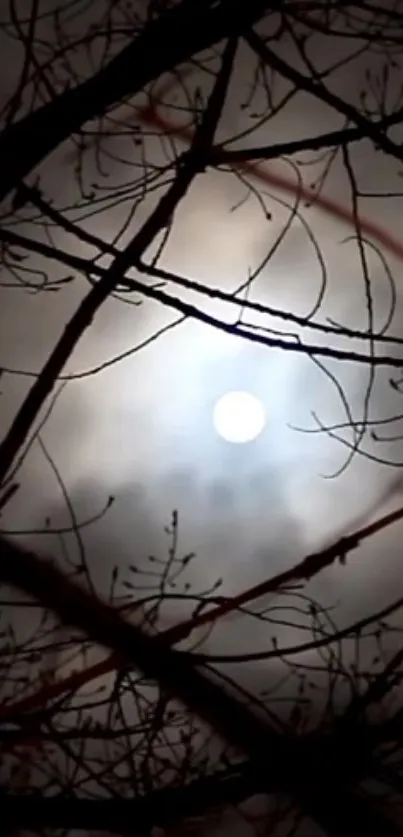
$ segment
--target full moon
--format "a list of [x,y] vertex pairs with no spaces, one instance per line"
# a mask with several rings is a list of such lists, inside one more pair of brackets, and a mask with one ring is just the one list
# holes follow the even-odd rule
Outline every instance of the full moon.
[[252,441],[259,436],[264,427],[266,419],[262,403],[250,393],[243,391],[234,391],[224,394],[215,404],[213,419],[215,428],[219,435],[228,442],[240,444]]

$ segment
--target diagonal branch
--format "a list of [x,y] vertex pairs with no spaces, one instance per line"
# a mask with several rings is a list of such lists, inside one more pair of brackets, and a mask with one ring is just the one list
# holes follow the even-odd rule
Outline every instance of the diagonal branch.
[[[173,272],[138,260],[135,266],[138,272],[179,286],[211,299],[217,299],[232,306],[237,304],[244,309],[292,323],[314,332],[362,340],[368,340],[368,331],[350,328],[311,320],[306,316],[299,315],[291,310],[282,309],[256,301],[237,298],[234,294]],[[12,230],[0,230],[0,241],[38,253],[50,260],[55,260],[64,265],[71,267],[88,276],[92,273],[101,277],[105,274],[106,270],[95,263],[39,241],[19,235]],[[23,198],[29,200],[57,225],[73,236],[95,248],[101,253],[106,253],[116,258],[119,254],[119,250],[76,224],[65,219],[62,213],[55,209],[44,200],[38,190],[31,189],[22,184],[20,190]],[[374,341],[378,344],[402,345],[403,339],[397,335],[375,332]],[[142,292],[139,283],[129,276],[123,276],[119,285],[134,292]],[[362,229],[372,223],[364,219],[359,220]],[[403,254],[403,245],[400,243],[401,257]]]
[[[269,145],[245,148],[228,149],[223,145],[216,146],[211,152],[211,161],[213,165],[233,164],[255,160],[264,160],[277,159],[282,156],[292,155],[308,151],[316,151],[356,142],[368,137],[367,125],[361,125],[351,128],[344,128],[296,140],[286,141]],[[403,109],[381,119],[370,123],[379,131],[403,122]]]
[[[364,116],[353,106],[329,90],[321,83],[310,77],[306,76],[286,62],[269,47],[254,31],[250,30],[244,38],[254,52],[269,66],[296,85],[299,90],[304,90],[353,122],[362,131],[364,136],[372,140],[375,145],[383,150],[387,154],[396,158],[401,162],[403,158],[403,151],[400,145],[392,141],[380,128],[379,124],[368,119]],[[403,107],[394,116],[396,122],[403,120]]]
[[[3,824],[14,828],[43,829],[55,828],[96,830],[127,833],[127,823],[135,823],[137,837],[148,837],[152,826],[168,828],[188,817],[204,815],[213,807],[238,804],[255,794],[275,791],[278,786],[276,763],[268,763],[264,774],[257,769],[253,762],[247,761],[234,768],[218,771],[212,775],[200,778],[182,787],[169,787],[154,791],[142,797],[105,799],[82,799],[58,795],[48,798],[35,793],[24,796],[0,792],[1,815]],[[398,837],[395,828],[390,825],[384,833],[385,821],[370,806],[363,819],[359,819],[357,832],[374,836],[378,827],[378,834],[384,834],[388,837]],[[362,816],[361,805],[354,800],[350,809],[355,818]]]
[[[271,168],[258,166],[255,161],[263,159],[269,160],[303,151],[335,146],[341,142],[348,143],[367,137],[366,127],[343,129],[314,137],[248,149],[226,149],[225,143],[217,145],[210,152],[209,165],[232,164],[239,171],[243,171],[265,185],[308,202],[309,205],[317,207],[326,214],[351,226],[355,223],[349,208],[320,190],[313,190],[302,182]],[[363,233],[379,243],[381,247],[396,256],[399,260],[403,259],[403,243],[389,231],[368,217],[360,216],[360,226]],[[172,122],[158,113],[157,107],[139,109],[138,113],[140,120],[155,127],[164,134],[189,142],[192,134],[187,125]],[[374,123],[380,130],[403,122],[403,111],[399,110]]]
[[[403,519],[403,508],[401,507],[344,537],[317,553],[309,555],[292,567],[232,597],[223,599],[204,612],[172,627],[160,634],[165,643],[174,644],[188,637],[196,629],[212,623],[245,605],[298,581],[308,581],[337,560],[345,560],[345,556],[367,539]],[[48,685],[34,694],[29,695],[12,704],[0,706],[0,719],[9,719],[27,712],[31,712],[66,692],[78,689],[83,685],[119,667],[121,661],[119,655],[113,654],[107,658],[81,671],[75,672],[64,679]]]
[[52,564],[38,558],[35,554],[0,538],[0,578],[3,582],[19,588],[39,601],[45,608],[57,613],[64,623],[74,625],[84,632],[94,641],[112,649],[123,658],[139,667],[148,678],[159,681],[170,694],[179,698],[194,711],[215,727],[220,734],[246,752],[252,751],[262,758],[268,745],[275,746],[275,742],[259,719],[253,716],[246,707],[235,701],[193,667],[187,656],[170,649],[162,637],[151,637],[143,633],[140,628],[125,621],[114,608],[89,594],[76,583],[66,577]]
[[251,0],[244,4],[233,4],[232,0],[207,0],[183,0],[145,26],[142,32],[107,65],[92,77],[72,89],[68,89],[57,97],[4,131],[0,138],[1,179],[0,184],[0,202],[30,172],[64,141],[81,128],[84,123],[104,113],[111,106],[126,97],[135,95],[151,82],[201,51],[210,47],[229,36],[242,33],[243,29],[257,21],[269,11],[281,5],[275,0]]
[[[60,373],[83,333],[105,300],[118,284],[123,284],[144,297],[154,300],[186,317],[199,321],[213,328],[256,344],[288,352],[315,357],[331,358],[343,362],[402,369],[403,359],[397,355],[378,354],[373,357],[364,352],[340,349],[324,343],[314,343],[280,337],[274,337],[235,323],[228,322],[204,311],[200,308],[162,290],[142,283],[121,273],[115,275],[114,267],[105,269],[87,259],[79,257],[17,234],[12,231],[0,229],[0,241],[17,244],[75,269],[86,275],[94,274],[101,277],[101,281],[94,286],[66,327],[65,331],[46,365],[46,376],[42,378],[45,367],[41,371],[18,415],[18,432],[20,440],[10,460],[4,439],[0,446],[0,485],[5,478],[16,452],[25,439],[45,399],[50,393],[57,379],[64,379]],[[163,275],[161,270],[152,270],[141,261],[141,252],[137,259],[133,245],[131,266],[135,266],[139,272]],[[17,430],[12,427],[8,435],[15,445]],[[129,248],[119,255],[124,257]],[[234,296],[231,301],[235,305],[237,301]],[[31,413],[35,404],[35,415]],[[175,277],[178,285],[180,277]],[[340,336],[350,337],[349,333]],[[391,336],[390,342],[395,342]]]
[[[105,271],[100,281],[93,287],[77,308],[16,415],[8,433],[0,445],[0,485],[6,476],[18,451],[25,440],[45,400],[52,390],[61,370],[85,331],[90,325],[96,313],[120,281],[126,270],[138,261],[157,236],[171,221],[177,207],[186,194],[192,182],[205,167],[207,154],[214,140],[215,129],[220,118],[236,50],[236,39],[230,38],[224,50],[221,69],[218,75],[201,121],[194,134],[191,146],[178,165],[175,179],[163,196],[156,207],[124,250],[118,253],[109,269]],[[148,289],[137,282],[139,291],[157,298],[162,294],[154,289]]]
[[275,733],[246,707],[197,670],[185,656],[171,650],[159,637],[148,637],[139,628],[126,622],[112,607],[91,595],[70,579],[66,578],[55,566],[38,558],[35,554],[0,538],[0,579],[38,599],[45,608],[57,613],[64,623],[75,625],[95,641],[105,645],[142,670],[146,677],[157,681],[167,693],[178,698],[207,722],[230,743],[252,757],[257,770],[267,773],[268,763],[274,766],[277,788],[289,793],[309,816],[315,819],[331,837],[356,837],[359,824],[368,837],[396,837],[394,826],[381,815],[377,817],[355,793],[348,791],[348,784],[357,780],[360,772],[367,770],[367,761],[359,747],[346,758],[345,748],[348,742],[335,742],[337,746],[326,747],[326,742],[319,741],[317,747],[313,746],[312,739]]
[[182,787],[168,787],[152,792],[145,796],[131,799],[119,798],[104,800],[83,799],[60,796],[46,798],[42,795],[32,794],[25,797],[22,804],[21,796],[0,791],[1,819],[3,824],[15,828],[57,828],[98,830],[116,832],[126,832],[128,823],[136,823],[136,835],[148,836],[152,826],[166,828],[187,817],[204,814],[213,806],[229,804],[238,804],[252,794],[277,786],[275,765],[268,766],[267,777],[255,770],[252,763],[246,762],[234,769],[224,770],[197,780]]

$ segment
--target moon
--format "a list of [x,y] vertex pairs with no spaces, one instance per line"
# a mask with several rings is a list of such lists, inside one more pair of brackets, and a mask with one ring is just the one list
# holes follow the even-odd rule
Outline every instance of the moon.
[[250,442],[257,438],[264,428],[266,421],[265,411],[261,402],[251,393],[244,391],[231,391],[220,397],[216,403],[213,416],[213,423],[218,434],[229,443],[242,444]]

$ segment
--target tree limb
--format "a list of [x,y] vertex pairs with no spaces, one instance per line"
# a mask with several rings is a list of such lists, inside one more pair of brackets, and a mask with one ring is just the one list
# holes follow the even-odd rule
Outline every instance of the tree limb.
[[[363,136],[371,139],[373,143],[387,154],[396,158],[401,162],[403,158],[403,151],[400,145],[391,140],[381,129],[382,123],[372,121],[364,116],[353,106],[329,90],[314,78],[306,76],[286,62],[269,47],[255,31],[251,30],[244,35],[245,40],[262,61],[295,84],[299,90],[303,90],[319,100],[354,123],[363,132]],[[403,106],[394,115],[395,124],[403,120]]]
[[0,182],[0,202],[30,172],[64,141],[81,128],[84,123],[102,114],[112,105],[139,92],[148,84],[198,53],[216,44],[226,37],[242,33],[244,28],[259,20],[268,11],[278,8],[282,4],[273,0],[251,0],[247,3],[234,4],[231,0],[183,0],[180,4],[170,9],[145,26],[142,32],[104,68],[87,80],[72,89],[68,89],[40,108],[3,131],[0,140],[1,177]]
[[[61,371],[83,334],[90,325],[96,313],[119,283],[125,272],[139,260],[161,230],[170,224],[177,207],[186,194],[195,177],[205,168],[208,151],[211,147],[224,103],[236,49],[236,39],[230,38],[223,52],[222,63],[200,123],[194,134],[190,148],[179,162],[175,178],[154,209],[124,250],[118,252],[109,269],[104,272],[100,281],[92,287],[73,314],[16,415],[7,435],[0,444],[0,486],[5,478],[18,452],[25,440],[46,398],[50,394]],[[149,289],[155,299],[162,293],[154,289]],[[147,293],[147,289],[138,282],[138,291]]]
[[[74,625],[85,632],[91,639],[108,647],[142,670],[146,677],[156,681],[171,695],[176,696],[208,723],[231,744],[252,757],[254,765],[265,777],[271,764],[276,776],[277,787],[292,796],[306,813],[318,822],[331,837],[356,837],[359,824],[368,837],[396,837],[395,827],[381,816],[377,818],[355,794],[347,789],[349,783],[356,781],[368,760],[358,747],[353,755],[347,748],[348,741],[336,741],[336,747],[323,748],[323,742],[319,742],[319,749],[313,746],[311,739],[275,733],[243,704],[239,702],[194,667],[188,657],[172,650],[158,637],[148,637],[137,627],[126,622],[112,607],[91,595],[70,579],[66,578],[54,565],[38,558],[35,554],[0,537],[0,579],[38,599],[45,608],[57,613],[64,623]],[[340,757],[344,767],[340,771]]]

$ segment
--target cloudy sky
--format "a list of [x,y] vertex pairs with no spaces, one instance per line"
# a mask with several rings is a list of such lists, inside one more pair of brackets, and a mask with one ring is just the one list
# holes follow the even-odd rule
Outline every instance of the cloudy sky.
[[[222,576],[225,591],[234,592],[265,578],[354,527],[379,507],[399,505],[403,443],[364,439],[363,446],[376,460],[358,454],[341,474],[349,449],[325,434],[305,434],[294,428],[315,429],[313,412],[327,425],[347,421],[334,375],[344,388],[355,422],[361,421],[370,372],[366,366],[327,360],[324,369],[300,354],[285,353],[234,338],[188,319],[140,351],[131,351],[162,327],[174,322],[178,315],[152,302],[132,305],[120,297],[108,300],[79,344],[65,371],[73,377],[64,387],[41,434],[46,450],[34,443],[21,471],[21,487],[1,520],[4,530],[32,530],[50,518],[53,526],[69,525],[70,518],[54,466],[62,477],[79,522],[98,513],[112,494],[116,502],[101,521],[82,530],[90,565],[100,590],[106,591],[113,564],[142,563],[149,553],[164,554],[167,548],[166,526],[174,508],[179,510],[180,549],[198,553],[190,575],[204,589]],[[295,197],[254,178],[248,181],[266,202],[267,218],[255,193],[234,173],[209,171],[196,181],[176,213],[175,222],[160,260],[161,267],[233,293],[279,242],[253,286],[250,299],[307,316],[315,306],[326,274],[326,287],[316,319],[324,323],[330,317],[352,328],[366,329],[365,286],[353,228],[317,206],[298,205],[298,213],[292,218]],[[139,147],[129,139],[111,140],[102,153],[101,170],[96,171],[94,150],[90,148],[83,158],[85,189],[105,201],[102,210],[91,195],[74,208],[79,191],[73,170],[78,158],[71,142],[59,149],[39,170],[43,195],[72,220],[112,243],[129,216],[141,164],[164,165],[173,151],[169,143],[147,136]],[[33,292],[16,286],[7,270],[0,291],[0,367],[7,370],[2,379],[0,430],[5,433],[23,397],[88,286],[81,276],[55,293]],[[348,570],[339,567],[320,578],[315,589],[324,599],[338,602],[340,623],[389,602],[399,573],[402,525],[353,554]],[[250,144],[278,142],[344,126],[343,119],[307,95],[298,94],[246,140]],[[218,397],[232,389],[248,390],[261,400],[267,415],[266,427],[256,442],[233,446],[217,436],[211,416]],[[245,46],[240,50],[220,134],[223,138],[249,127],[262,111],[263,93],[244,109],[255,63]],[[396,189],[398,165],[363,143],[350,151],[356,178],[367,194]],[[368,70],[379,71],[383,59],[363,54],[331,74],[330,88],[357,104]],[[391,285],[383,262],[369,242],[367,249],[376,328],[382,328],[391,305]],[[375,376],[368,417],[381,420],[403,411],[401,395],[390,386],[394,371],[386,368]],[[401,197],[362,198],[359,211],[398,239],[401,232]],[[93,256],[94,251],[58,230],[43,231],[35,212],[21,211],[19,231],[42,240],[49,233],[53,241],[78,255]],[[322,185],[323,194],[351,209],[351,188],[340,158],[336,159]],[[310,55],[321,69],[335,65],[352,48],[347,42],[331,43],[320,37],[313,39]],[[396,251],[382,250],[396,283],[397,304],[390,332],[402,336],[401,260]],[[235,309],[168,286],[169,292],[229,321],[234,318]],[[154,206],[159,192],[143,198],[118,244],[126,243]],[[321,157],[306,154],[299,171],[308,186],[325,168]],[[19,66],[6,58],[13,46],[7,39],[4,54],[9,76],[2,79],[4,100]],[[32,256],[29,266],[47,272],[52,281],[66,271]],[[290,159],[266,165],[297,183]],[[209,76],[194,71],[187,88],[208,90]],[[58,538],[30,536],[29,541],[58,552]],[[128,197],[115,206],[107,191],[120,182]],[[259,325],[296,334],[297,328],[268,318]],[[239,647],[264,642],[255,629],[254,637],[237,634]],[[399,66],[390,83],[390,102],[400,95]],[[278,103],[287,90],[287,85],[276,76],[273,95]],[[296,56],[286,36],[277,50],[291,60]],[[398,436],[401,423],[378,430],[385,438]],[[164,117],[183,121],[183,112],[166,107]],[[133,110],[116,112],[111,119],[133,121]],[[169,100],[181,105],[184,97],[179,84]],[[311,332],[313,342],[326,344],[330,339]],[[109,366],[105,363],[126,352],[126,357]],[[354,348],[365,351],[365,342],[355,341]],[[351,429],[341,435],[351,445]],[[388,459],[390,467],[382,466],[376,459]],[[346,340],[333,343],[346,349]]]

